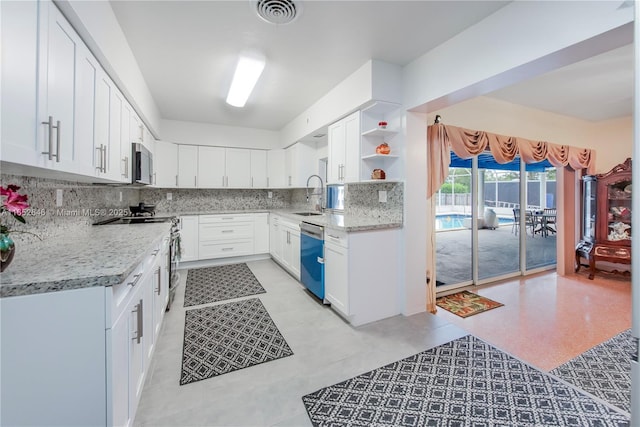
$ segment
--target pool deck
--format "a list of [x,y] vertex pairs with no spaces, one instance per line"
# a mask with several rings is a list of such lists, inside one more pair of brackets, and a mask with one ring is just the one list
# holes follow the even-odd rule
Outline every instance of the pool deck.
[[[478,229],[479,279],[485,279],[519,271],[519,259],[518,255],[519,241],[519,236],[514,233],[512,224],[504,224],[494,230],[488,229]],[[446,231],[440,231],[436,233],[436,276],[437,280],[447,285],[459,283],[471,280],[471,249],[472,245],[471,238],[472,234],[470,229],[455,229]],[[527,233],[526,244],[527,251],[526,255],[527,269],[532,269],[556,264],[556,235],[552,233],[546,238],[537,233],[534,237]]]

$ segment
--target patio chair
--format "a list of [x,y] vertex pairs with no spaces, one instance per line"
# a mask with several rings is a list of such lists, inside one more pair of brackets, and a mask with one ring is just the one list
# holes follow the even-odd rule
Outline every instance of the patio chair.
[[556,223],[557,209],[555,208],[546,208],[545,207],[544,212],[546,227],[546,231],[551,231],[549,232],[555,233],[557,232]]
[[[520,208],[514,208],[513,211],[514,217],[514,221],[512,225],[512,234],[514,231],[517,236],[520,227]],[[532,215],[525,215],[525,234],[527,227],[531,227],[531,235],[534,236],[535,225],[534,220]]]

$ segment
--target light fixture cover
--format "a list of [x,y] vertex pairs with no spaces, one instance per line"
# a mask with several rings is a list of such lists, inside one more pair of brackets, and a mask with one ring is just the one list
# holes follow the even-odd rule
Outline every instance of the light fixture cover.
[[237,107],[244,107],[253,89],[264,69],[265,65],[265,59],[263,55],[255,52],[248,52],[240,55],[235,72],[227,97],[226,102],[231,105]]

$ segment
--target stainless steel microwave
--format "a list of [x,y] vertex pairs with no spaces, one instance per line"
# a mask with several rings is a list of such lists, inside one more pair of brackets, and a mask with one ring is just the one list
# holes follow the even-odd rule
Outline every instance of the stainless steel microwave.
[[141,184],[148,185],[153,183],[153,157],[151,152],[141,143],[132,143],[132,184]]

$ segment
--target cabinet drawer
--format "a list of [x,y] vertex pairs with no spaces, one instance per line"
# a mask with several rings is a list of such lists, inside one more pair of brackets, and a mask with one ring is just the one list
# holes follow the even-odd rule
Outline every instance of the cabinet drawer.
[[253,238],[253,222],[246,223],[209,223],[201,224],[199,228],[199,242],[226,240],[249,239]]
[[347,232],[330,229],[325,229],[324,236],[325,242],[334,244],[344,248],[348,248],[348,236]]
[[252,254],[253,248],[253,240],[239,240],[241,241],[223,242],[201,242],[199,246],[200,259],[218,258],[249,255]]
[[213,223],[224,223],[235,222],[233,223],[242,222],[253,222],[253,214],[226,214],[224,215],[200,215],[199,220],[200,224]]

